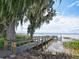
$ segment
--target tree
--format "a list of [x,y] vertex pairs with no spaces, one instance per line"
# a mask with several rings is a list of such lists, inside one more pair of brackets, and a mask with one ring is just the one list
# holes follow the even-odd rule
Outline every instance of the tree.
[[[32,40],[32,38],[36,28],[41,27],[41,25],[45,22],[49,23],[49,21],[53,19],[51,18],[55,15],[55,11],[52,6],[53,6],[54,2],[53,0],[37,0],[39,1],[32,4],[32,5],[28,10],[26,14],[26,15],[29,20],[30,24],[28,27],[28,32],[30,35]],[[46,15],[46,13],[47,13],[47,14]]]
[[[51,9],[49,8],[53,5],[52,4],[51,2],[54,0],[0,0],[0,34],[1,32],[5,34],[8,40],[12,40],[15,39],[15,27],[17,23],[17,21],[21,21],[21,23],[22,23],[24,15],[26,14],[26,17],[27,15],[29,22],[30,20],[30,24],[28,29],[29,31],[27,32],[34,33],[35,29],[35,28],[40,27],[40,26],[44,21],[45,18],[48,18],[46,17],[42,17],[44,12],[46,11],[44,10]],[[31,28],[33,27],[33,31],[29,29]],[[34,18],[36,19],[32,20],[32,17]],[[34,24],[32,27],[31,25],[34,23]],[[40,16],[40,17],[37,16],[41,15]],[[46,21],[48,21],[47,19]],[[51,10],[52,12],[52,9]],[[32,13],[32,16],[31,15]],[[39,20],[40,19],[42,20]],[[35,25],[36,24],[38,25]]]
[[1,30],[0,28],[1,32],[3,30],[5,33],[8,40],[12,40],[15,39],[15,27],[17,23],[17,21],[21,21],[21,23],[22,23],[24,15],[26,12],[28,8],[29,7],[32,0],[0,0],[0,22],[1,26],[0,24]]

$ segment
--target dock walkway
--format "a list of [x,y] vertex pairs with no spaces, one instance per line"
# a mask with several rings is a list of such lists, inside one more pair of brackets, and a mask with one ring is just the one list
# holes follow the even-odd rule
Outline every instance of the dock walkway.
[[[40,40],[35,40],[35,41],[28,44],[25,44],[16,48],[16,53],[20,53],[28,49],[28,50],[31,49],[36,46],[44,43],[50,40],[47,38]],[[1,50],[0,51],[0,58],[8,56],[12,54],[13,53],[9,50],[3,50],[5,49]]]

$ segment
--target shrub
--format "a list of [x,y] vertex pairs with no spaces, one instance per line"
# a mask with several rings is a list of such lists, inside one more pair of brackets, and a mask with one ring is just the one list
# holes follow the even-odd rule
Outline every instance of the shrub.
[[68,48],[79,48],[79,41],[75,41],[77,40],[70,42],[64,42],[64,46]]
[[31,38],[27,35],[22,35],[18,34],[20,35],[16,35],[16,40],[23,40]]
[[3,48],[4,46],[4,38],[0,38],[0,48]]

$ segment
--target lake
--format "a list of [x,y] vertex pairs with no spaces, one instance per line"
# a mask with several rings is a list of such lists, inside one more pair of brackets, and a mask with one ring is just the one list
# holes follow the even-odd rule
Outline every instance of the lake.
[[[58,38],[59,36],[59,40],[54,42],[52,42],[52,44],[48,47],[46,51],[53,52],[53,51],[56,52],[65,52],[63,44],[63,42],[72,41],[73,39],[72,38],[79,40],[79,35],[59,35]],[[64,37],[70,37],[72,39],[64,39]],[[61,39],[61,40],[60,41],[60,39]]]

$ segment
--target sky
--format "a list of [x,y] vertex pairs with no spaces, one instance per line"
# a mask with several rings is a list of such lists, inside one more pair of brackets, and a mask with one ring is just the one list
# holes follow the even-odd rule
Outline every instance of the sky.
[[[59,2],[60,1],[56,0],[55,4],[53,5],[55,6],[53,6],[56,11],[56,15],[57,14],[52,20],[52,22],[51,20],[49,24],[44,23],[41,27],[41,28],[36,29],[35,33],[79,33],[79,0],[62,0],[61,4],[59,6]],[[23,23],[22,27],[19,23],[19,26],[17,28],[16,33],[27,33],[27,28],[29,24],[28,20],[26,23]]]

